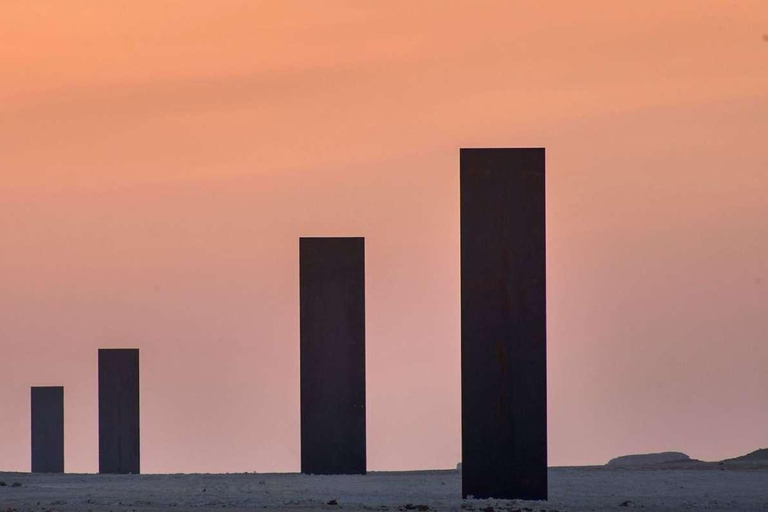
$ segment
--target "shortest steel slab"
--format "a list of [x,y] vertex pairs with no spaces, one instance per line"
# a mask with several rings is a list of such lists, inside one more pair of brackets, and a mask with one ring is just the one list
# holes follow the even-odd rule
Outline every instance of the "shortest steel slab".
[[58,386],[54,387],[31,387],[31,472],[36,473],[64,473],[64,387]]

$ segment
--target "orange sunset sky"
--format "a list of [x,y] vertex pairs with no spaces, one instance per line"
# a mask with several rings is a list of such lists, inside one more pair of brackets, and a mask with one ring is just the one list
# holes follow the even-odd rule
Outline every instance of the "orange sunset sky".
[[157,1],[5,0],[0,3],[0,470],[29,471],[30,385],[65,385],[66,471],[97,471],[97,347],[140,347],[143,472],[298,471],[299,461],[298,238],[304,235],[366,236],[368,465],[371,470],[449,468],[460,460],[460,325],[458,155],[460,146],[547,147],[549,455],[550,465],[596,464],[629,452],[679,450],[710,461],[768,446],[768,41],[768,3],[764,0],[604,1]]

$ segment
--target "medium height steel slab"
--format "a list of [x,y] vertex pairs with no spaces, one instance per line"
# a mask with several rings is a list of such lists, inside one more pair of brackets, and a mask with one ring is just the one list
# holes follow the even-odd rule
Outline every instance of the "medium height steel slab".
[[31,387],[31,473],[64,473],[64,387]]
[[98,354],[99,420],[99,472],[115,474],[140,474],[140,426],[139,377],[139,349],[99,349]]
[[366,474],[365,306],[364,238],[300,238],[300,332],[301,472],[308,474]]
[[543,148],[520,149],[462,149],[460,153],[461,291],[462,449],[462,497],[547,500],[546,314],[545,191],[545,152]]

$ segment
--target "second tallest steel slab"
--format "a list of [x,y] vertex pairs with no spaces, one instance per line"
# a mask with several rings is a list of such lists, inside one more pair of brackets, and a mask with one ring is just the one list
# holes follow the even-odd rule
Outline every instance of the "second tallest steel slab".
[[350,238],[300,238],[300,314],[301,472],[308,474],[366,474],[365,312],[365,260],[364,237]]

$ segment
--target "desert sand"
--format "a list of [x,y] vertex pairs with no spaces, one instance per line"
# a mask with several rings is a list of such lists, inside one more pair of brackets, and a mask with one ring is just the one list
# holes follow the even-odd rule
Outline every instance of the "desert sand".
[[550,500],[545,502],[490,500],[460,500],[461,473],[457,471],[374,472],[364,476],[312,476],[293,474],[94,475],[53,475],[0,473],[0,507],[0,511],[53,511],[60,512],[193,510],[197,511],[274,509],[310,511],[314,510],[430,511],[446,510],[488,512],[515,511],[612,511],[634,508],[665,511],[682,510],[768,511],[768,469],[765,465],[735,466],[704,465],[695,469],[680,469],[585,467],[550,469]]

